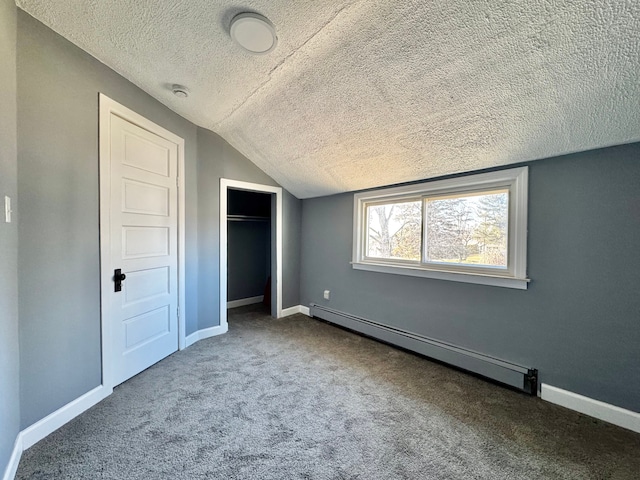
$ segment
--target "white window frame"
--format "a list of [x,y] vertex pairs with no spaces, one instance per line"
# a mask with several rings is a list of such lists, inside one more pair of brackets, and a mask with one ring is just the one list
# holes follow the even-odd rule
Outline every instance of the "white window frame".
[[[469,175],[448,179],[358,193],[354,196],[353,250],[352,265],[353,269],[385,273],[405,275],[526,290],[529,280],[526,274],[527,234],[528,166],[479,174]],[[366,206],[376,203],[400,201],[447,195],[490,191],[488,190],[509,189],[508,251],[507,269],[485,268],[473,266],[424,263],[422,262],[366,257]]]

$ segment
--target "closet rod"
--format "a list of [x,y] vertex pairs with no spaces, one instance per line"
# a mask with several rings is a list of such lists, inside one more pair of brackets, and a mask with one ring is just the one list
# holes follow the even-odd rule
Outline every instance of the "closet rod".
[[243,221],[262,222],[266,222],[270,221],[270,217],[257,216],[237,215],[227,215],[227,220],[230,221]]

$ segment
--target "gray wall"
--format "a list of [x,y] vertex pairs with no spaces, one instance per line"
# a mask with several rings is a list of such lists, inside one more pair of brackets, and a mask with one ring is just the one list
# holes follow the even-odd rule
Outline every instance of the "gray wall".
[[[219,202],[220,178],[244,181],[265,185],[278,186],[276,182],[231,146],[217,134],[198,127],[198,186],[199,192],[198,209],[199,281],[199,329],[219,325],[219,250]],[[300,237],[296,235],[300,227],[301,201],[283,190],[283,309],[299,304],[298,288],[299,279],[297,269],[299,263]]]
[[[4,473],[19,430],[19,363],[17,269],[18,245],[17,212],[17,139],[16,116],[16,7],[13,0],[0,0],[0,212],[1,216],[0,221],[0,477]],[[11,225],[4,222],[4,195],[11,196],[13,203],[14,217]]]
[[103,93],[184,138],[186,142],[186,251],[187,331],[195,331],[197,323],[197,234],[196,127],[171,111],[111,70],[23,12],[18,13],[18,96],[19,162],[18,173],[20,210],[19,293],[20,321],[21,427],[26,427],[101,383],[100,344],[100,326],[98,168],[98,91]]
[[[542,382],[635,411],[640,411],[639,352],[640,272],[640,144],[632,144],[530,163],[529,207],[528,272],[532,281],[527,291],[353,270],[351,266],[353,193],[303,201],[302,241],[301,300],[305,306],[312,302],[539,369]],[[322,300],[323,289],[331,289],[331,301]]]

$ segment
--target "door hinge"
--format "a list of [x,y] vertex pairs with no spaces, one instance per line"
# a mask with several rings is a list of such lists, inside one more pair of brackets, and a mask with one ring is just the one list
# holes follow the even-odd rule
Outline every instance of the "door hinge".
[[179,187],[179,177],[176,177],[176,187],[180,188]]

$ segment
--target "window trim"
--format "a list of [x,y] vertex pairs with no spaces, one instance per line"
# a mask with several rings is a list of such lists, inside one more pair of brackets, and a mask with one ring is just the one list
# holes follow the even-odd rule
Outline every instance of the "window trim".
[[[529,280],[526,275],[527,231],[528,167],[514,168],[479,174],[467,175],[459,177],[369,191],[354,194],[353,239],[352,264],[353,269],[479,284],[521,289],[527,289]],[[436,266],[432,263],[408,262],[367,257],[365,248],[366,236],[364,230],[366,225],[365,210],[366,206],[378,202],[393,202],[448,194],[478,192],[503,188],[509,188],[508,266],[507,270],[477,267],[465,267],[458,265],[440,265]]]

